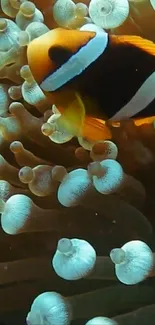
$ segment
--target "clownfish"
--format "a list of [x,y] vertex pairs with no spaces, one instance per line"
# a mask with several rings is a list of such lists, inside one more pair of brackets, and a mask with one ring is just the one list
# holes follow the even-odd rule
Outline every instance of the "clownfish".
[[[138,36],[119,35],[110,35],[106,32],[97,32],[56,28],[37,38],[29,43],[27,51],[28,63],[33,76],[46,96],[50,98],[52,103],[55,104],[59,111],[69,119],[74,122],[72,126],[76,125],[77,130],[81,122],[81,116],[83,116],[86,137],[100,138],[106,120],[115,121],[132,118],[137,125],[150,122],[155,121],[155,44],[151,41]],[[79,97],[77,101],[75,94],[79,94],[82,104],[79,105]]]

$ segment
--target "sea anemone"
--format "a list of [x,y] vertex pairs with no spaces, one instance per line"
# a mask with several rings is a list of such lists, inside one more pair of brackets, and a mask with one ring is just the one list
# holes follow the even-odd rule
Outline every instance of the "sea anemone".
[[115,266],[116,275],[121,282],[125,284],[132,285],[140,282],[150,275],[153,274],[154,264],[154,256],[151,250],[148,245],[141,241],[131,241],[122,246],[119,250],[119,248],[114,249],[110,252],[110,256]]
[[[67,280],[77,280],[84,277],[88,276],[92,271],[94,267],[96,259],[96,253],[94,249],[87,241],[76,239],[71,239],[63,238],[59,240],[58,244],[57,249],[53,258],[52,263],[54,269],[57,274],[61,277]],[[87,254],[87,258],[86,260],[86,256]]]
[[89,14],[93,22],[97,25],[101,27],[106,29],[110,29],[115,28],[121,25],[127,18],[129,14],[129,5],[127,0],[91,0],[89,6]]
[[118,323],[114,320],[110,319],[106,317],[96,317],[88,321],[85,325],[118,325]]
[[[155,176],[154,119],[145,119],[141,125],[139,120],[106,123],[98,121],[105,129],[106,137],[99,139],[88,138],[62,129],[61,115],[55,103],[50,102],[40,88],[30,70],[27,60],[27,46],[31,41],[55,27],[62,27],[103,33],[105,28],[111,33],[132,34],[128,25],[135,26],[143,38],[147,34],[146,30],[138,29],[139,23],[132,18],[136,4],[124,0],[114,1],[95,1],[80,3],[67,0],[59,0],[55,2],[38,0],[31,1],[21,0],[1,0],[0,37],[0,196],[1,232],[0,240],[1,248],[0,273],[1,294],[0,320],[5,324],[23,324],[26,320],[28,325],[68,325],[72,322],[89,325],[96,324],[132,324],[136,321],[137,325],[152,325],[155,317],[154,262],[154,208]],[[155,12],[150,5],[152,15]]]

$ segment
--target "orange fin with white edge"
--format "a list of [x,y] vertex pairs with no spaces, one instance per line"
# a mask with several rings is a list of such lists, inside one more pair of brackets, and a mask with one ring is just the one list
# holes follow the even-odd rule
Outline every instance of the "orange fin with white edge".
[[[136,118],[131,118],[128,120],[133,120],[135,125],[138,126],[140,126],[146,124],[151,124],[155,122],[155,116],[149,116],[151,117]],[[116,127],[119,127],[120,126],[120,122],[122,121],[109,121],[109,125]]]
[[136,126],[140,126],[144,124],[150,124],[154,122],[155,122],[155,116],[150,116],[152,117],[141,118],[137,118],[133,119]]

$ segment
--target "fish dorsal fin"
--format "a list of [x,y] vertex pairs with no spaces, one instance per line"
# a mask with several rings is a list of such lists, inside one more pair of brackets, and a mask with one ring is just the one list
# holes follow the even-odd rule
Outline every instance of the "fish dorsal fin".
[[135,46],[141,49],[150,54],[155,56],[155,43],[149,40],[143,38],[139,36],[131,35],[116,35],[118,36],[113,35],[112,34],[111,39],[115,41],[115,43],[119,43],[117,44],[123,43],[127,43]]

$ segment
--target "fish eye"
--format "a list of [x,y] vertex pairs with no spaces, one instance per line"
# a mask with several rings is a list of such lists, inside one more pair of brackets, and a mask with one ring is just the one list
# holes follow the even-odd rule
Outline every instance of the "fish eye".
[[61,65],[68,61],[71,56],[72,56],[72,52],[67,49],[64,48],[60,46],[53,46],[49,49],[48,54],[50,59],[56,63],[56,64]]

